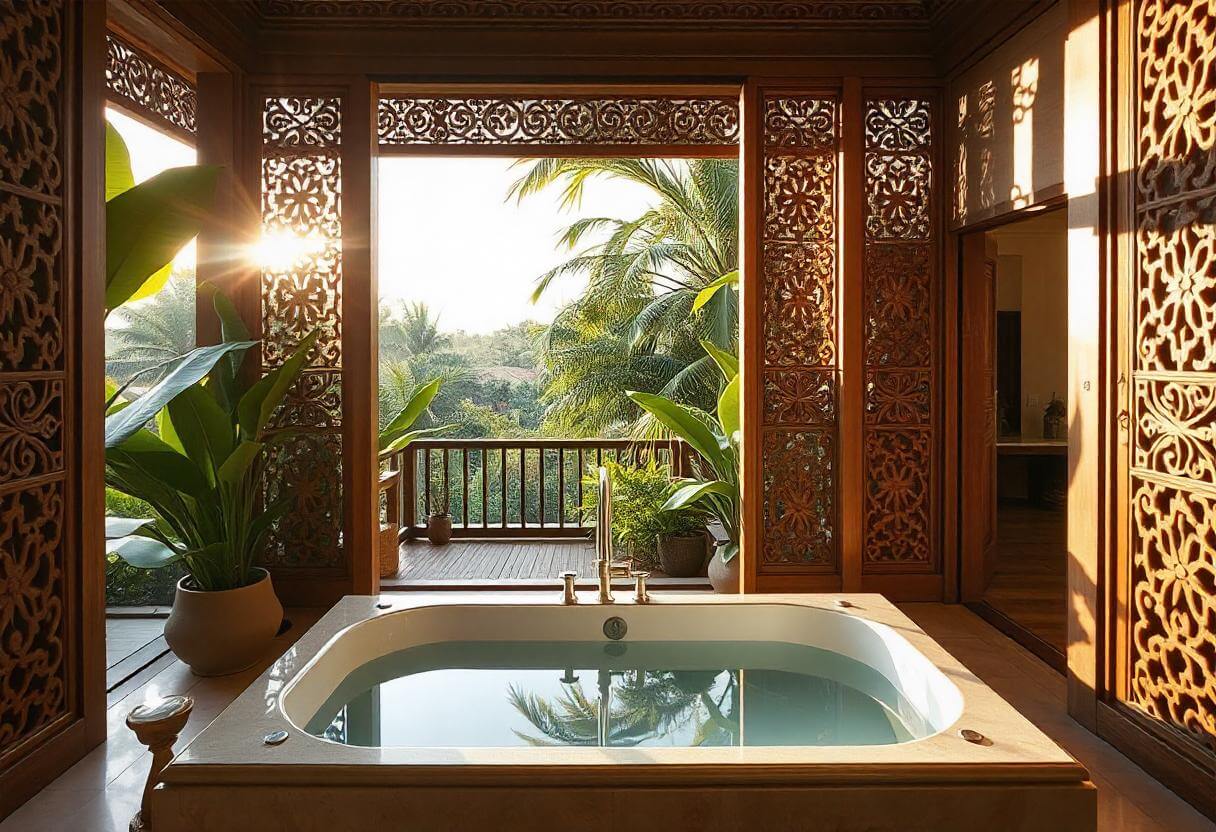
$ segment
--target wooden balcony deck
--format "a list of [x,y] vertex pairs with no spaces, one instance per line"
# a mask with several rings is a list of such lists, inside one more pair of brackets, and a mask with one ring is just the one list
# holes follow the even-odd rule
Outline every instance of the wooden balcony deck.
[[[578,572],[580,588],[593,586],[595,579],[595,553],[591,542],[583,539],[522,539],[516,540],[456,539],[445,546],[434,546],[425,540],[409,540],[401,544],[401,567],[395,577],[382,579],[382,589],[443,588],[455,589],[485,587],[529,589],[557,587],[560,582],[557,576],[561,571],[572,570]],[[668,578],[660,572],[652,572],[651,584],[665,588],[708,589],[707,578]],[[622,579],[615,584],[623,588],[629,583]]]

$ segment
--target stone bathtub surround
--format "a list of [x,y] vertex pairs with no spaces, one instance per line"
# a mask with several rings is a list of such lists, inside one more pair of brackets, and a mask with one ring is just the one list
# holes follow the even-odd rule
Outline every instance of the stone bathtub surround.
[[[172,761],[152,799],[158,832],[210,829],[302,832],[373,829],[464,830],[671,830],[810,829],[849,832],[948,830],[1091,832],[1096,829],[1096,791],[1086,770],[879,595],[841,594],[740,596],[656,595],[652,604],[560,607],[557,594],[346,596]],[[548,636],[572,640],[595,639],[605,616],[626,617],[630,641],[682,639],[671,627],[712,614],[717,631],[698,622],[701,638],[803,642],[851,653],[883,671],[919,706],[938,733],[920,740],[888,746],[693,748],[374,748],[340,745],[309,735],[299,727],[354,666],[412,644],[449,640],[512,640],[511,621],[563,624]],[[263,736],[282,729],[290,736],[280,745],[266,746]],[[964,728],[986,738],[980,744],[962,739]]]

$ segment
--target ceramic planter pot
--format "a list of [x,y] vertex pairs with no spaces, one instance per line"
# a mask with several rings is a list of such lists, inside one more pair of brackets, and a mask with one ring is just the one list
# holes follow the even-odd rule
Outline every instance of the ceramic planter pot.
[[452,519],[450,515],[430,515],[427,521],[427,536],[429,541],[434,545],[445,545],[450,542],[452,535]]
[[684,578],[697,576],[704,564],[706,551],[705,535],[702,531],[684,535],[670,534],[656,535],[658,557],[662,572],[668,576]]
[[222,676],[245,670],[262,658],[282,623],[283,609],[274,591],[269,573],[258,568],[259,580],[238,589],[208,592],[191,588],[191,576],[185,576],[178,582],[174,603],[164,631],[166,642],[175,655],[200,676]]
[[740,590],[740,565],[741,559],[738,554],[728,563],[724,563],[721,556],[720,546],[717,546],[711,556],[708,569],[708,577],[715,592],[719,594],[738,594]]

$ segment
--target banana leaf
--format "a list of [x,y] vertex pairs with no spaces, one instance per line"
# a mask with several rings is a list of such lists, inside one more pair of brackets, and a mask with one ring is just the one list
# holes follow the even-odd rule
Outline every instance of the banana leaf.
[[206,376],[221,358],[237,350],[245,350],[257,343],[250,341],[241,341],[197,348],[176,360],[171,371],[159,382],[142,396],[120,411],[107,415],[105,422],[105,445],[107,449],[117,446],[136,433],[176,396]]
[[107,313],[133,298],[165,267],[170,264],[179,251],[199,233],[213,201],[219,168],[215,166],[188,166],[171,168],[117,194],[106,203],[106,267],[105,302]]

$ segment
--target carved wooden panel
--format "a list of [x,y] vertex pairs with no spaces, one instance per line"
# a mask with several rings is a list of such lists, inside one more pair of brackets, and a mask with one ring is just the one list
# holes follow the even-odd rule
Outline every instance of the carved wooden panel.
[[267,239],[287,240],[288,257],[262,266],[262,361],[264,369],[281,364],[311,331],[321,332],[304,374],[273,419],[274,428],[304,431],[283,442],[268,462],[266,500],[290,499],[294,505],[277,527],[267,554],[268,564],[278,568],[342,567],[341,532],[343,519],[342,460],[342,208],[341,142],[342,102],[338,97],[277,96],[264,98],[262,129],[261,201],[263,234]]
[[68,13],[63,2],[0,1],[0,418],[0,771],[39,745],[38,735],[78,711],[71,694],[72,674],[69,663],[68,578],[69,530],[78,522],[79,506],[65,506],[68,466],[66,457],[70,427],[65,412],[66,367],[71,338],[68,324],[69,264],[63,240],[69,178],[65,170]]
[[834,95],[768,95],[762,101],[764,148],[761,258],[763,339],[763,541],[759,573],[834,572],[838,569],[838,476],[838,375],[837,316],[838,264],[836,236],[838,202],[836,190],[839,137],[839,102]]
[[378,104],[378,137],[381,145],[615,145],[634,146],[729,145],[738,143],[739,115],[736,97],[572,97],[550,98],[508,97],[410,97],[382,97]]
[[1137,143],[1134,189],[1137,229],[1133,292],[1132,383],[1129,387],[1131,494],[1128,702],[1144,714],[1216,754],[1216,481],[1213,436],[1216,382],[1216,237],[1213,233],[1216,205],[1210,191],[1216,183],[1216,90],[1213,86],[1211,45],[1216,38],[1216,12],[1209,3],[1177,0],[1139,0],[1135,10]]
[[106,40],[106,63],[105,78],[108,97],[113,101],[140,114],[172,132],[192,141],[197,129],[197,91],[189,81],[112,33],[108,33]]
[[861,22],[867,25],[902,24],[924,24],[936,9],[953,0],[846,0],[794,2],[779,0],[578,0],[393,0],[260,0],[259,8],[264,16],[273,19],[335,18],[350,21],[394,20],[431,24],[536,25],[577,22],[609,23],[615,26],[652,24],[705,26],[735,23],[755,23],[785,26],[819,21],[840,22]]
[[865,203],[863,272],[865,400],[863,437],[865,471],[863,565],[865,571],[927,571],[936,567],[935,540],[936,507],[933,483],[936,469],[935,396],[939,346],[937,339],[937,279],[933,185],[933,109],[930,101],[919,97],[884,97],[866,99],[864,122],[865,159],[864,163]]

